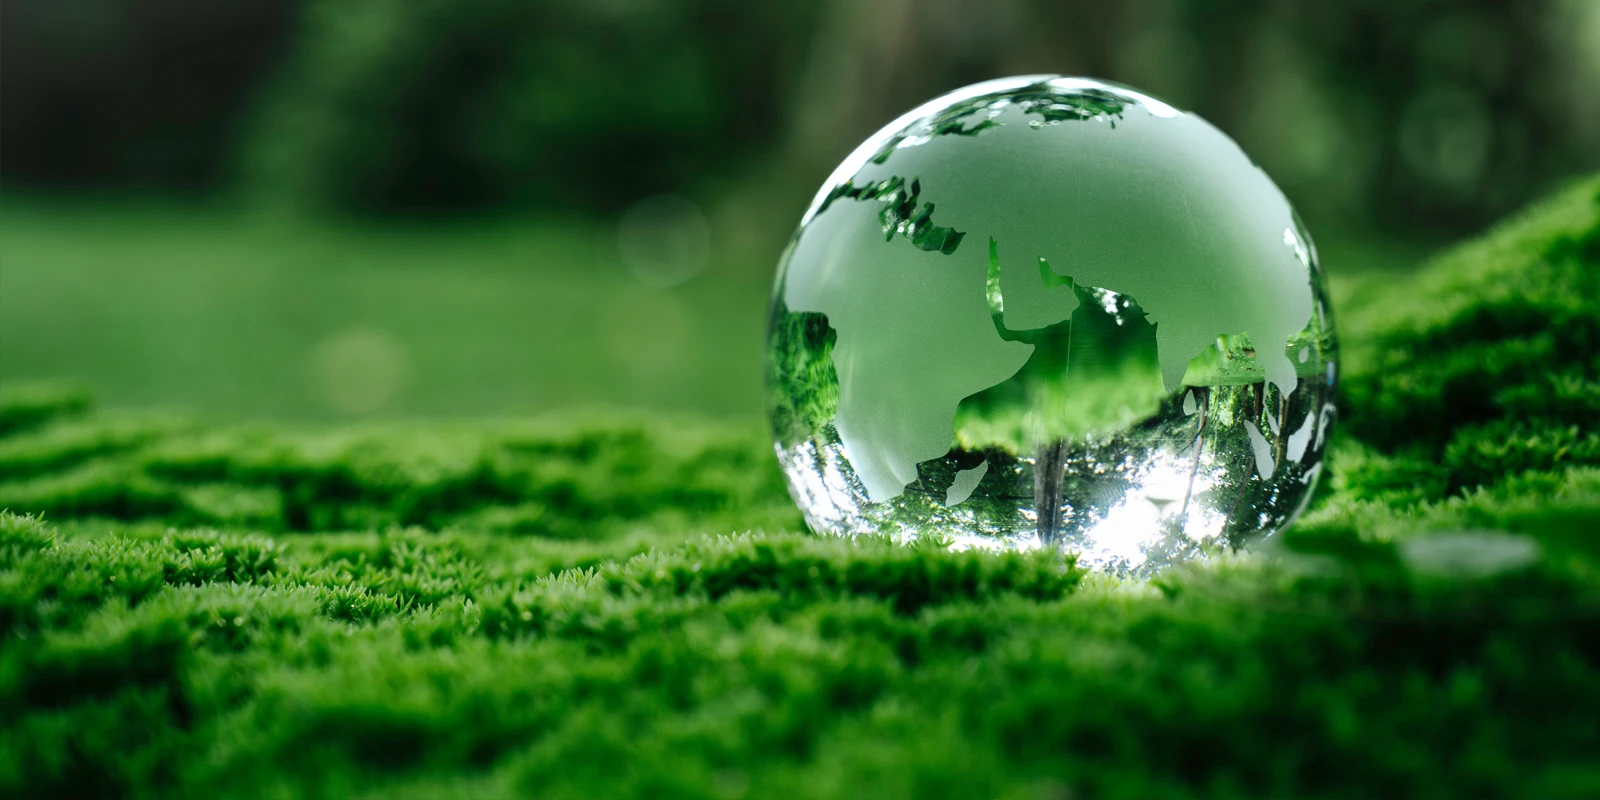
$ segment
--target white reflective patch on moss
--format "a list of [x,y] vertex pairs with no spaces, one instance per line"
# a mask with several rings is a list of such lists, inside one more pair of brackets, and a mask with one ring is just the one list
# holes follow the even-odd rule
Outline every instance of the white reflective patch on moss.
[[1527,568],[1537,562],[1542,555],[1538,542],[1526,536],[1493,531],[1463,531],[1461,532],[1432,534],[1404,540],[1398,543],[1397,549],[1403,561],[1413,573],[1441,577],[1483,578]]

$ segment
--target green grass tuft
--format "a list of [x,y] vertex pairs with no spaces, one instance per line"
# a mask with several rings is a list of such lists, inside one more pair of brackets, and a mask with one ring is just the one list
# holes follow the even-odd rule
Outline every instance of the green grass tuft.
[[[1498,430],[1497,434],[1524,438],[1542,429],[1582,425],[1592,434],[1600,417],[1600,196],[1600,181],[1590,178],[1481,238],[1442,256],[1412,280],[1372,282],[1345,310],[1348,318],[1344,402],[1353,431],[1364,440],[1389,450],[1413,445],[1432,458],[1465,437],[1481,436],[1476,426],[1509,420],[1529,422],[1522,431]],[[1537,446],[1553,460],[1559,444]],[[1592,438],[1586,463],[1594,463]]]
[[0,553],[0,796],[707,797],[1596,797],[1600,788],[1600,452],[1596,386],[1600,379],[1600,181],[1592,180],[1434,262],[1411,280],[1357,289],[1344,309],[1346,419],[1324,486],[1304,520],[1254,554],[1220,557],[1137,584],[1084,575],[1061,554],[987,554],[804,535],[759,430],[648,417],[469,425],[390,424],[311,433],[89,411],[84,395],[58,389],[8,389],[0,405]]
[[90,406],[90,397],[87,391],[74,387],[56,384],[30,383],[17,386],[7,385],[0,388],[0,435],[11,435],[34,428],[53,419],[82,413]]

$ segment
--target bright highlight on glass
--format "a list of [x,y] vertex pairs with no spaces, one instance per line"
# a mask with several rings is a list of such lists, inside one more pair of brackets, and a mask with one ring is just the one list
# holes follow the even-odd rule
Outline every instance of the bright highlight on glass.
[[1314,246],[1283,194],[1231,139],[1203,120],[1128,88],[1081,78],[1029,76],[980,83],[938,98],[896,120],[858,147],[822,187],[791,241],[778,271],[768,334],[769,411],[779,460],[808,523],[819,533],[951,536],[958,546],[996,548],[1063,547],[1094,569],[1141,575],[1214,549],[1241,546],[1289,523],[1314,488],[1331,422],[1337,348]]

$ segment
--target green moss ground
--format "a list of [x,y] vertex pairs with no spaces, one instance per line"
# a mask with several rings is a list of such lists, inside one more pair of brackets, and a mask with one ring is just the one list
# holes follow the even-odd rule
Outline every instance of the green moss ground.
[[96,411],[83,395],[47,386],[7,386],[0,412],[0,565],[0,795],[475,797],[1465,797],[1600,797],[1600,180],[1588,180],[1400,282],[1375,276],[1341,286],[1345,413],[1329,478],[1304,520],[1253,555],[1223,557],[1140,584],[1083,576],[1059,555],[979,555],[803,535],[760,430],[646,416],[298,431]]

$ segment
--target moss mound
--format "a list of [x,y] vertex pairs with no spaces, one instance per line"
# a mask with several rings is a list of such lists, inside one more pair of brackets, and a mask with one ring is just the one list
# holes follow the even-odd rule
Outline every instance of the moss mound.
[[214,427],[179,418],[97,412],[74,391],[26,386],[0,398],[0,568],[0,795],[487,797],[1595,797],[1600,791],[1600,250],[1600,180],[1588,180],[1405,280],[1355,287],[1343,305],[1346,425],[1316,508],[1259,555],[1224,557],[1141,584],[1086,577],[1061,555],[985,555],[801,535],[761,432],[664,419],[598,419],[450,426],[395,425],[328,432]]

